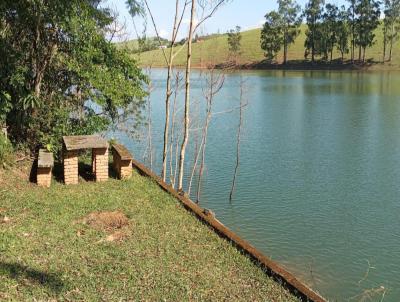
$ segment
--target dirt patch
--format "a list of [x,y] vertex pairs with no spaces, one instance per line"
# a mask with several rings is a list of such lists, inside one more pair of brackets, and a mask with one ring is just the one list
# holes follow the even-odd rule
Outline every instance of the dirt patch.
[[111,212],[95,212],[91,213],[84,219],[84,223],[98,230],[113,231],[117,230],[129,225],[129,221],[125,214],[120,211],[115,211]]

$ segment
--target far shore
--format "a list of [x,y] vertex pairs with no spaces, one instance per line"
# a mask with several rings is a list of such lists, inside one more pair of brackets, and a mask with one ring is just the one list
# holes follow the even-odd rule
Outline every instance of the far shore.
[[[191,69],[202,70],[213,68],[220,70],[231,70],[235,71],[256,70],[262,71],[267,70],[277,70],[300,71],[306,71],[310,70],[321,71],[351,71],[374,72],[380,72],[384,71],[391,72],[400,72],[400,66],[396,65],[390,65],[390,63],[373,62],[369,61],[362,64],[352,63],[349,61],[342,63],[337,61],[329,62],[317,62],[313,63],[309,61],[290,61],[286,64],[280,63],[269,63],[261,61],[262,62],[258,62],[238,64],[227,62],[219,64],[193,64]],[[142,68],[168,68],[164,65],[141,65]],[[175,68],[181,69],[186,67],[185,65],[177,65],[173,67]]]

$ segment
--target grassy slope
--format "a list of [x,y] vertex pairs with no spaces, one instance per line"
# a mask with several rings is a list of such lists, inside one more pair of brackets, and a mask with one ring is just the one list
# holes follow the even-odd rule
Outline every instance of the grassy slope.
[[[22,175],[0,171],[0,300],[22,301],[27,300],[119,301],[134,300],[159,301],[164,299],[174,301],[190,300],[297,301],[274,281],[269,278],[247,258],[184,210],[175,199],[165,193],[152,181],[135,173],[130,181],[111,180],[104,184],[82,183],[76,186],[65,186],[55,182],[50,189],[43,189],[22,180]],[[80,221],[88,212],[120,210],[130,219],[129,238],[122,242],[100,242],[108,235],[103,231],[94,229]],[[10,219],[4,223],[4,216]]]
[[[220,64],[226,62],[229,56],[228,51],[227,36],[225,35],[199,43],[195,43],[193,49],[193,64],[198,67],[202,67],[208,64]],[[260,47],[260,28],[253,30],[242,32],[242,53],[239,59],[238,63],[242,64],[255,63],[264,60],[263,52]],[[304,49],[305,31],[306,27],[304,24],[301,29],[301,33],[294,44],[289,47],[289,60],[304,60]],[[164,65],[163,57],[160,49],[142,53],[139,59],[141,65],[159,67]],[[374,46],[367,50],[366,57],[379,62],[382,60],[382,44],[383,38],[382,31],[380,28],[376,33],[376,42]],[[373,65],[371,69],[391,69],[400,70],[400,40],[394,47],[393,63],[379,64]],[[177,57],[175,63],[181,66],[185,65],[185,51],[181,51]],[[278,61],[282,61],[282,52],[278,57]],[[336,53],[335,58],[340,58],[339,53]]]

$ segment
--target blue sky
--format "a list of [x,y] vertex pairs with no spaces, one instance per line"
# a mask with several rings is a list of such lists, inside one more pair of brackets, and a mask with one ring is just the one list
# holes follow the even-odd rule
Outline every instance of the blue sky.
[[[219,9],[213,18],[209,19],[200,31],[200,33],[208,33],[225,32],[233,28],[237,25],[241,26],[243,30],[255,28],[260,26],[266,13],[277,8],[276,0],[231,0]],[[162,36],[166,37],[170,37],[172,29],[171,29],[173,20],[175,5],[175,0],[148,0],[149,5],[156,21],[158,29]],[[105,4],[118,11],[121,24],[126,22],[127,28],[127,33],[130,39],[135,37],[132,21],[125,7],[125,0],[107,0]],[[187,24],[184,24],[181,31],[180,37],[183,37],[187,32]],[[149,22],[148,27],[148,36],[153,36],[154,32],[153,28]],[[346,0],[337,0],[335,1],[326,1],[340,5],[345,4]],[[307,0],[298,0],[298,2],[303,8]],[[137,20],[136,23],[139,28],[142,21]]]

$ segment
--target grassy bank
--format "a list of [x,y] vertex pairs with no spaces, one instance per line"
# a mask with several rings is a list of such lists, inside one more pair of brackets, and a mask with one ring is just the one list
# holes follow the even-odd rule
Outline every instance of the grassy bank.
[[[218,65],[225,65],[229,60],[229,54],[227,40],[227,35],[223,35],[201,42],[194,43],[192,59],[195,67],[204,67],[209,64]],[[278,66],[273,66],[263,63],[264,59],[263,51],[260,47],[260,29],[254,29],[242,33],[242,46],[241,53],[237,61],[238,67],[247,68],[257,68],[261,69],[276,68]],[[400,70],[400,41],[398,41],[394,47],[393,61],[382,64],[383,42],[383,38],[382,29],[376,30],[376,43],[366,51],[366,57],[370,62],[364,67],[373,70]],[[301,34],[289,48],[288,56],[289,60],[288,69],[301,69],[318,68],[318,66],[310,66],[309,62],[304,60],[304,46],[306,25],[301,26]],[[139,59],[141,66],[165,67],[165,62],[161,50],[154,50],[133,56]],[[323,69],[327,69],[331,68],[338,69],[348,69],[351,67],[347,64],[343,65],[335,64],[331,65],[322,63],[319,67]],[[175,61],[176,65],[181,66],[185,66],[185,50],[180,52]],[[278,56],[278,62],[282,62],[283,56],[282,51]],[[337,61],[341,56],[337,51],[334,57]],[[350,59],[350,53],[344,59]]]
[[140,176],[135,172],[132,179],[128,181],[111,180],[103,184],[83,182],[76,186],[67,186],[54,182],[50,189],[39,188],[27,181],[27,168],[21,168],[11,172],[0,171],[0,300],[43,300],[118,301],[135,300],[158,301],[165,299],[173,301],[194,300],[296,301],[286,290],[268,277],[246,257],[183,209],[175,199],[159,189],[157,185],[147,178]]

